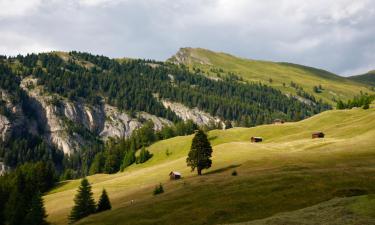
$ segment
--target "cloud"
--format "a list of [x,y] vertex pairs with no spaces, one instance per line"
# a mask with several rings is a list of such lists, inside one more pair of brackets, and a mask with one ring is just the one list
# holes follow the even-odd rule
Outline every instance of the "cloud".
[[20,0],[0,0],[0,18],[4,17],[21,16],[25,15],[34,11],[39,7],[42,1],[40,0],[26,0],[28,1]]
[[[373,39],[375,35],[375,6],[371,0],[337,0],[333,1],[317,0],[281,0],[277,1],[265,0],[102,0],[50,0],[8,1],[0,0],[0,7],[8,9],[0,11],[0,35],[7,32],[8,38],[0,37],[0,54],[24,53],[28,51],[43,51],[51,49],[84,51],[116,57],[128,56],[164,60],[176,52],[178,48],[186,46],[199,47],[228,52],[242,57],[299,63],[326,69],[341,74],[347,74],[372,67],[374,62],[375,45]],[[8,34],[15,36],[14,41]]]

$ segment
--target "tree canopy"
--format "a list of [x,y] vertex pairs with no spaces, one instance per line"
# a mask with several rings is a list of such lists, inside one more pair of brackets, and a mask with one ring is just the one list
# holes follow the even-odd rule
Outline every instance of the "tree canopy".
[[197,170],[198,175],[201,175],[201,171],[204,169],[207,169],[211,167],[212,162],[211,158],[212,154],[212,148],[207,136],[202,130],[198,130],[195,135],[192,141],[191,148],[186,161],[188,166],[192,167],[192,171]]

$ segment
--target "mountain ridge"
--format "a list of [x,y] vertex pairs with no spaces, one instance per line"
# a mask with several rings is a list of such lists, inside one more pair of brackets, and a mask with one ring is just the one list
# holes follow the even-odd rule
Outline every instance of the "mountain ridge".
[[303,91],[314,96],[316,99],[321,99],[335,106],[337,99],[348,100],[361,93],[375,93],[368,86],[351,80],[345,77],[340,76],[325,70],[308,66],[284,62],[273,62],[269,61],[248,59],[241,57],[237,57],[231,54],[213,51],[201,48],[181,48],[176,54],[166,61],[185,65],[193,71],[197,69],[204,71],[207,76],[216,77],[225,75],[229,73],[233,73],[250,82],[261,82],[280,90],[286,94],[297,94],[299,90],[303,89]]

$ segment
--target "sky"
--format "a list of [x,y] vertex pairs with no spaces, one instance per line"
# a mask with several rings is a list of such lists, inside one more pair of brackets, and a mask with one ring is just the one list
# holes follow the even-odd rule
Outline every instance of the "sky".
[[199,47],[232,54],[245,58],[298,63],[321,68],[345,76],[364,73],[375,68],[375,0],[171,0],[0,0],[0,55],[12,55],[43,52],[56,50],[65,51],[78,50],[113,57],[126,57],[165,60],[177,52],[180,47]]

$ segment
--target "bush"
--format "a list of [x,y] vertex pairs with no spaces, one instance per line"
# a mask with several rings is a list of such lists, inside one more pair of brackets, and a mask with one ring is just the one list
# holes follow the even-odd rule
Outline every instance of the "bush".
[[157,186],[156,186],[153,192],[153,195],[156,195],[164,193],[164,190],[162,184],[161,183]]
[[237,176],[238,174],[236,170],[235,169],[232,173],[232,176]]

